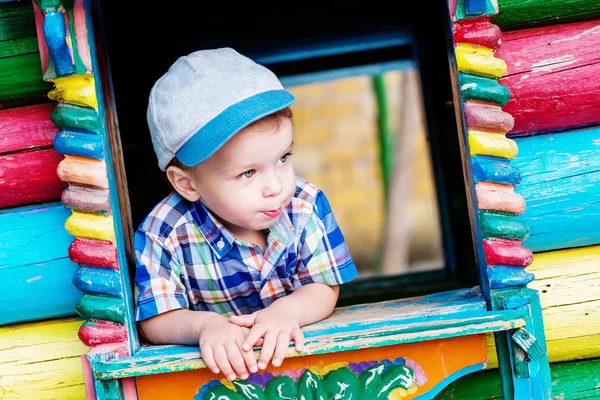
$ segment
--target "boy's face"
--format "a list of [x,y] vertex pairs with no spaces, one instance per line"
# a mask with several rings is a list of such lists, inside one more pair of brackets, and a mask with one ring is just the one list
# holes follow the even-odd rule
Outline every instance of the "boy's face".
[[291,160],[291,155],[293,144],[293,127],[290,119],[279,120],[279,127],[273,122],[258,122],[239,132],[211,157],[193,169],[184,172],[188,177],[191,191],[185,194],[176,188],[182,195],[192,201],[199,199],[209,209],[236,235],[242,235],[247,232],[263,230],[273,225],[280,216],[284,208],[291,200],[295,191],[295,175]]

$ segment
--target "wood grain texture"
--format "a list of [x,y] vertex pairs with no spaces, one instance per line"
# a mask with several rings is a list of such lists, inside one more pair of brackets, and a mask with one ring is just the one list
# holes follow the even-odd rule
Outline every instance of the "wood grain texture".
[[41,400],[60,399],[83,399],[85,394],[80,356],[88,350],[78,339],[77,332],[83,321],[72,319],[52,320],[4,327],[0,327],[0,398],[7,399],[37,399]]
[[58,199],[67,185],[61,181],[56,172],[57,168],[63,157],[53,149],[40,150],[9,154],[0,156],[0,208],[5,208]]
[[597,0],[499,0],[498,2],[500,13],[492,17],[492,21],[501,27],[503,31],[521,29],[528,27],[559,24],[573,21],[595,19],[600,17],[600,5]]
[[515,191],[524,197],[527,205],[525,212],[518,217],[529,226],[531,234],[524,245],[536,252],[577,246],[585,246],[600,243],[600,226],[598,222],[600,215],[600,128],[590,128],[555,134],[530,137],[518,139],[519,154],[512,163],[521,171],[522,181]]
[[500,83],[507,86],[511,93],[511,98],[503,110],[513,115],[515,124],[511,134],[524,135],[594,124],[600,122],[600,80],[596,79],[600,72],[600,60],[597,55],[597,50],[600,46],[600,20],[582,22],[509,32],[503,35],[503,44],[496,55],[506,61],[508,68],[506,76],[500,79]]
[[43,104],[21,107],[5,110],[0,110],[0,154],[10,153],[16,151],[28,150],[51,147],[55,137],[60,130],[60,128],[54,125],[50,119],[50,113],[54,107],[54,103]]

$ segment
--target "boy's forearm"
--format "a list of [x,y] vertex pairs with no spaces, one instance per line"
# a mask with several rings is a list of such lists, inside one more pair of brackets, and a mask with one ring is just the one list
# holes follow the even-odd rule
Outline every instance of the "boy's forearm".
[[205,325],[216,318],[225,318],[220,315],[213,312],[203,311],[195,311],[184,309],[178,309],[154,317],[139,323],[141,330],[145,338],[154,344],[170,344],[193,345],[198,345],[200,332]]
[[339,286],[330,286],[318,283],[313,283],[301,287],[289,295],[279,299],[270,306],[283,307],[296,316],[299,326],[303,326],[308,325],[326,318],[332,313],[338,298],[339,292]]

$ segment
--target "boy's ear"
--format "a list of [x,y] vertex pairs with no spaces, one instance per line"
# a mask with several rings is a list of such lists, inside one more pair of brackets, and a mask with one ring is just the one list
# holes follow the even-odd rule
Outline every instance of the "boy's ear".
[[182,169],[176,166],[169,166],[166,171],[167,178],[175,190],[181,195],[188,200],[193,202],[196,201],[200,198],[200,194],[195,187],[191,179],[190,172]]

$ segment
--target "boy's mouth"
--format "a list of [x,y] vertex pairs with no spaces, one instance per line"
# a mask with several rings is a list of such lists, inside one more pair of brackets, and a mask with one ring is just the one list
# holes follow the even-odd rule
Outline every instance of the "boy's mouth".
[[278,209],[265,211],[262,211],[265,215],[271,218],[278,217],[281,212],[281,208]]

